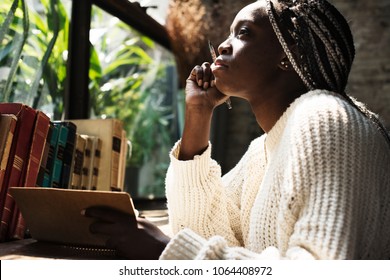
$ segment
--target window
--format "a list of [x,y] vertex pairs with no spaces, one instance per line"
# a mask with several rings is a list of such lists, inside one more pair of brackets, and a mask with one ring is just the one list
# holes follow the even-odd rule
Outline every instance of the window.
[[[178,110],[176,70],[173,56],[158,36],[153,34],[155,28],[148,28],[149,22],[156,23],[139,8],[138,13],[128,13],[129,9],[135,9],[133,4],[125,0],[106,1],[36,0],[3,0],[0,5],[0,39],[2,47],[0,51],[0,102],[21,102],[43,111],[52,119],[80,117],[80,106],[87,104],[87,109],[81,108],[83,116],[104,118],[115,117],[123,121],[132,145],[132,155],[128,162],[127,179],[129,180],[139,174],[138,184],[127,180],[126,189],[136,197],[145,198],[155,198],[164,197],[164,179],[168,161],[168,152],[173,143],[178,137]],[[73,57],[69,42],[78,42],[84,39],[82,32],[72,32],[69,23],[76,24],[77,19],[70,20],[75,14],[72,9],[72,5],[87,5],[91,5],[91,10],[78,10],[77,14],[83,20],[88,20],[90,29],[87,38],[89,56],[85,91],[82,84],[84,75],[82,62]],[[141,5],[154,6],[146,11],[152,15],[162,24],[164,19],[164,11],[167,7],[168,1],[141,1]],[[144,34],[131,27],[134,21],[134,16],[144,17],[137,29],[150,34]]]

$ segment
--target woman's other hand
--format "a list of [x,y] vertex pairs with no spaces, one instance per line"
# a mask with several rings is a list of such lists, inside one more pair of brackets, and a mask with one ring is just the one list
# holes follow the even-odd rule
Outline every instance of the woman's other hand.
[[90,225],[90,231],[95,234],[102,234],[108,236],[106,244],[107,248],[115,249],[120,257],[128,259],[158,259],[170,239],[156,226],[145,219],[136,217],[111,208],[95,207],[85,209],[84,216],[94,218],[97,220]]

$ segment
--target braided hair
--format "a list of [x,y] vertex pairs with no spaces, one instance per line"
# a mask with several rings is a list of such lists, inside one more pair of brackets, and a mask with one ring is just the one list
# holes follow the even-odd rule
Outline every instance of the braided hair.
[[[339,94],[354,107],[356,108],[374,123],[386,139],[390,147],[390,136],[383,125],[375,114],[370,111],[363,105],[345,93],[345,90],[355,53],[353,37],[351,31],[347,22],[341,13],[331,4],[325,0],[266,0],[266,8],[269,19],[277,37],[284,51],[292,66],[307,88],[308,90],[319,89],[325,89]],[[278,3],[278,9],[275,9],[274,2]],[[295,47],[294,52],[290,49],[293,44]]]

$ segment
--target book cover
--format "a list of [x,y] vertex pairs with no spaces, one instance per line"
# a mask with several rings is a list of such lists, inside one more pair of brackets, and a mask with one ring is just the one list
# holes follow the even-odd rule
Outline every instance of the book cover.
[[58,123],[54,122],[54,126],[60,127],[59,128],[58,137],[54,152],[54,162],[52,171],[51,176],[50,186],[54,188],[61,188],[61,176],[63,164],[64,155],[65,149],[69,128],[61,123]]
[[120,190],[118,183],[119,159],[123,126],[121,121],[116,119],[89,119],[87,120],[71,120],[76,124],[78,133],[99,137],[102,141],[101,156],[100,160],[99,173],[97,180],[97,190],[107,191],[114,190]]
[[81,190],[42,188],[37,187],[29,188],[11,188],[10,190],[22,212],[27,224],[33,238],[39,241],[53,242],[57,243],[81,246],[88,246],[104,248],[106,243],[107,236],[91,234],[88,227],[95,220],[81,215],[81,211],[92,206],[104,206],[111,207],[131,215],[135,218],[135,210],[131,198],[128,193],[124,192],[85,191]]
[[63,156],[63,163],[60,181],[60,187],[66,189],[70,187],[70,182],[72,163],[73,156],[75,148],[76,131],[77,127],[76,126],[73,122],[69,121],[65,121],[60,123],[62,124],[62,125],[67,127],[68,128],[68,132]]
[[85,148],[86,141],[80,134],[76,133],[75,152],[74,151],[73,162],[73,166],[71,180],[71,189],[82,189],[81,184],[82,177],[83,163]]
[[49,148],[46,167],[45,170],[43,177],[42,186],[45,187],[51,187],[51,177],[53,170],[55,157],[55,153],[57,144],[60,127],[55,125],[51,122],[51,134]]
[[[27,163],[26,175],[24,185],[30,187],[36,186],[37,179],[43,153],[45,142],[49,128],[50,121],[49,117],[42,112],[41,111],[37,111],[29,154],[29,157]],[[25,224],[22,216],[18,208],[14,209],[13,217],[9,226],[9,233],[8,235],[9,239],[24,239]]]
[[47,164],[48,160],[49,153],[50,147],[50,141],[54,125],[50,122],[49,121],[49,126],[47,136],[45,140],[43,153],[37,179],[37,181],[36,185],[42,187],[43,187],[43,181],[45,172],[48,173],[49,171],[47,170],[48,166]]
[[2,208],[0,230],[0,241],[6,241],[12,216],[14,210],[15,202],[13,198],[8,192],[9,187],[24,186],[24,181],[26,169],[26,163],[28,158],[29,148],[31,144],[32,133],[35,121],[36,110],[30,107],[20,103],[0,103],[0,112],[4,114],[14,114],[17,118],[14,134],[14,140],[10,150],[8,166],[6,170],[1,191],[1,195],[0,199],[5,202]]

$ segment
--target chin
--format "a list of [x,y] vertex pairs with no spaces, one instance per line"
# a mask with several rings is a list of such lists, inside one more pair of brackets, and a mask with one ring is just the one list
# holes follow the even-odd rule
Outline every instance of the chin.
[[225,83],[219,79],[217,78],[215,78],[215,86],[221,93],[225,94],[226,90],[227,90],[226,85],[226,83]]
[[215,85],[218,90],[225,95],[229,95],[230,96],[234,93],[236,92],[228,85],[220,80],[216,79],[215,80]]

